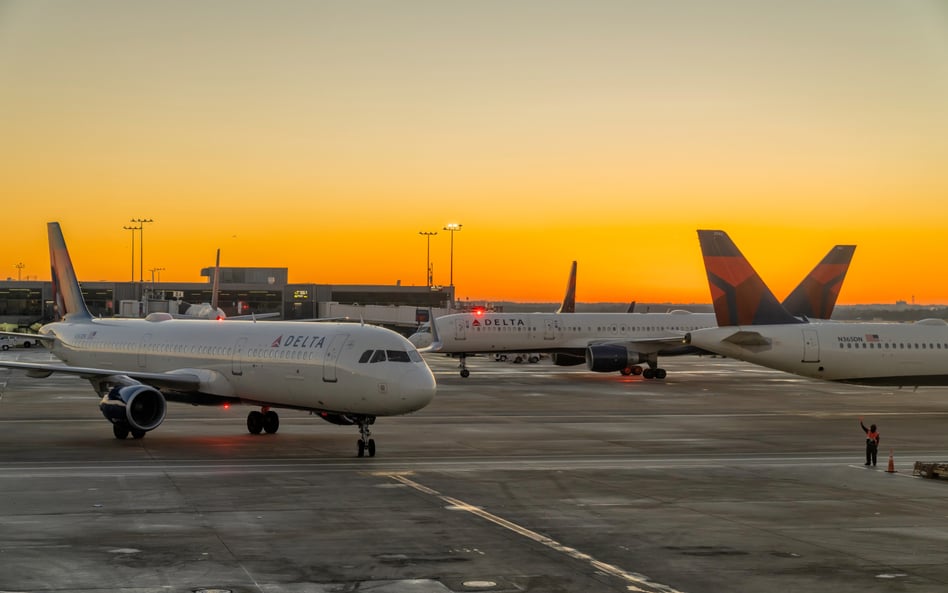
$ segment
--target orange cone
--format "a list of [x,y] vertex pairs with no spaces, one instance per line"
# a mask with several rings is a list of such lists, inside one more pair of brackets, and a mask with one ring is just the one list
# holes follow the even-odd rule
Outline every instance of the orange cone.
[[889,473],[896,473],[896,471],[894,467],[894,459],[893,452],[891,449],[888,462],[888,466],[886,472]]

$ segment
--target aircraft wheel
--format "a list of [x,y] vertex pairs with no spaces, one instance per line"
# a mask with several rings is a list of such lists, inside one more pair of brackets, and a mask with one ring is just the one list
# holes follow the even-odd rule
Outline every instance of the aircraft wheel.
[[538,356],[531,356],[528,358],[528,362],[531,363],[538,363],[540,359],[540,357]]
[[644,369],[640,366],[637,366],[637,365],[632,367],[632,374],[637,376],[642,374]]
[[32,344],[28,339],[24,344],[24,348],[29,348],[33,345]]
[[270,409],[263,416],[263,430],[268,434],[273,434],[278,431],[280,423],[278,414]]
[[655,372],[654,370],[650,368],[645,368],[642,374],[645,379],[653,379],[655,376]]
[[376,445],[374,439],[369,439],[368,442],[367,449],[369,457],[374,457],[376,452]]
[[620,370],[620,374],[624,376],[629,376],[633,374],[633,369],[629,367],[627,367]]
[[0,349],[2,349],[2,351],[8,351],[9,349],[9,345],[5,344],[1,346],[0,345]]
[[112,426],[113,426],[113,433],[116,439],[125,440],[128,436],[130,431],[130,427],[126,423],[122,422],[114,422]]
[[470,374],[470,371],[467,369],[462,369],[460,372],[460,376],[463,378],[467,378]]
[[358,442],[358,457],[364,457],[366,446],[365,442],[363,439],[359,439]]
[[133,438],[136,439],[141,439],[145,437],[146,431],[138,429],[131,429],[130,432]]
[[247,425],[248,431],[252,434],[260,434],[264,426],[264,417],[262,413],[256,410],[249,413],[247,419]]
[[665,379],[665,378],[667,374],[665,369],[659,368],[655,370],[655,378],[658,379]]

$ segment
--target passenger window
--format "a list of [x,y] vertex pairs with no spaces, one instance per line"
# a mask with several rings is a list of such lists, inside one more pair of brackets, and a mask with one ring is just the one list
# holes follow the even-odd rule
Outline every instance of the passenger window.
[[377,350],[372,357],[371,363],[383,362],[386,360],[385,351],[383,350]]

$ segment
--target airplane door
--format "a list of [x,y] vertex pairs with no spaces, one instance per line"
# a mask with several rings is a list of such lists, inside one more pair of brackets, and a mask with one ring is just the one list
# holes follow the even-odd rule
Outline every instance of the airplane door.
[[238,376],[242,375],[242,358],[245,351],[248,338],[242,337],[238,339],[235,345],[232,360],[232,374]]
[[148,333],[143,336],[138,355],[138,366],[142,369],[146,368],[147,364],[147,350],[149,346],[152,334]]
[[556,338],[556,334],[558,321],[553,319],[546,319],[545,322],[544,340],[553,340]]
[[345,343],[348,338],[348,334],[340,334],[333,337],[326,350],[323,368],[323,382],[337,382],[336,366],[338,359]]
[[803,330],[804,354],[802,362],[819,362],[820,358],[818,336],[816,331],[811,329]]
[[455,340],[466,340],[466,319],[455,319]]

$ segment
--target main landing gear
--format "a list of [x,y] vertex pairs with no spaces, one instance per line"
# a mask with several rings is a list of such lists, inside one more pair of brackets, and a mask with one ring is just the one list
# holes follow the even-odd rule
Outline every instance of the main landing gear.
[[466,368],[466,354],[459,354],[459,361],[460,375],[462,378],[466,378],[470,375],[470,371]]
[[247,425],[248,431],[252,434],[260,434],[262,431],[268,434],[273,434],[277,432],[279,428],[279,418],[278,414],[267,407],[263,407],[260,411],[252,411],[248,414],[247,421]]
[[620,372],[623,376],[636,375],[641,375],[646,379],[664,379],[667,374],[665,369],[658,367],[657,356],[649,355],[647,359],[648,368],[643,369],[643,366],[635,365],[623,368]]
[[358,457],[364,457],[367,452],[369,457],[374,457],[376,452],[376,445],[374,439],[370,438],[371,433],[369,426],[374,423],[375,417],[367,416],[360,416],[355,419],[360,431],[360,438],[358,441]]

